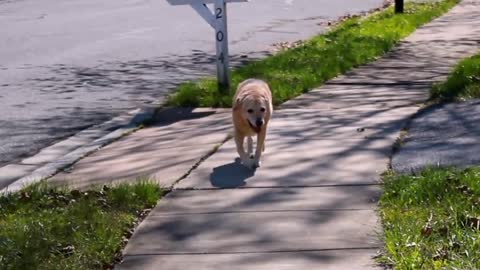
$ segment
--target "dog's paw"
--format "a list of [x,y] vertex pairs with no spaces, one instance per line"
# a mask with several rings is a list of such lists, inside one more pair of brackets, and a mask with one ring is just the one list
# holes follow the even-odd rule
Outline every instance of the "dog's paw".
[[249,168],[251,168],[253,165],[253,161],[254,163],[253,159],[251,159],[247,157],[248,158],[241,159],[241,163],[245,166]]
[[258,168],[262,165],[261,164],[260,160],[253,160],[252,167],[253,168]]

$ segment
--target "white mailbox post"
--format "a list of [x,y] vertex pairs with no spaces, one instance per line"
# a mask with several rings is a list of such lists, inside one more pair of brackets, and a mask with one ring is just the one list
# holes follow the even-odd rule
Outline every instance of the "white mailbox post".
[[[250,0],[166,0],[172,5],[190,5],[209,25],[215,29],[216,54],[217,72],[217,77],[220,89],[227,89],[230,83],[229,66],[228,36],[227,25],[227,11],[226,2],[247,2]],[[210,4],[213,3],[213,13],[206,5]]]

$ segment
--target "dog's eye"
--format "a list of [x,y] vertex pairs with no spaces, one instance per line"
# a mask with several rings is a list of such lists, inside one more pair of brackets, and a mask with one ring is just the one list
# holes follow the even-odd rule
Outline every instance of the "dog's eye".
[[265,112],[266,109],[263,107],[259,110],[262,112]]
[[253,109],[248,109],[247,112],[249,113],[253,113]]

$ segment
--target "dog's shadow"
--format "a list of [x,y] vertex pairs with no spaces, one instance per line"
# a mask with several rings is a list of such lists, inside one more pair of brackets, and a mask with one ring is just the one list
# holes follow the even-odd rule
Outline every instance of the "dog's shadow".
[[214,168],[210,176],[210,181],[213,186],[219,188],[235,188],[240,187],[246,185],[246,180],[254,175],[255,171],[254,169],[250,169],[241,164],[240,158],[235,158],[234,162],[220,166]]

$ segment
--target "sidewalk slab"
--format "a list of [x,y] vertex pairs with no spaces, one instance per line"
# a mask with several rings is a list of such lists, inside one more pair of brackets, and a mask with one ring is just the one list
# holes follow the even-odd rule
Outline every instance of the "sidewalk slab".
[[146,254],[222,253],[248,253],[308,250],[314,250],[379,247],[380,243],[375,232],[379,224],[374,209],[380,191],[379,186],[361,186],[359,187],[293,188],[286,189],[276,188],[234,190],[174,191],[166,196],[150,214],[145,222],[141,223],[134,234],[130,243],[124,251],[124,255],[131,256]]
[[[220,143],[231,129],[230,111],[223,111],[206,117],[176,122],[167,126],[162,125],[141,130],[108,146],[77,163],[71,173],[67,172],[59,173],[48,181],[58,184],[68,184],[78,187],[85,187],[89,185],[101,184],[121,180],[134,180],[139,177],[150,177],[157,180],[161,185],[168,187],[181,177],[203,156],[212,150]],[[331,111],[320,111],[308,109],[288,110],[277,111],[272,122],[269,140],[275,141],[279,139],[289,142],[298,143],[299,139],[341,139],[378,138],[389,137],[392,141],[396,136],[397,130],[402,127],[405,116],[411,114],[416,107],[380,109],[373,110],[368,108]],[[236,157],[236,153],[232,151],[231,158]]]
[[392,167],[397,173],[404,174],[417,173],[427,167],[439,167],[452,166],[463,167],[480,165],[480,124],[480,100],[475,100],[466,102],[440,105],[424,110],[415,117],[411,122],[408,134],[404,141],[402,148],[394,156],[392,160]]
[[297,211],[238,212],[230,213],[167,215],[160,216],[152,215],[137,228],[135,236],[123,252],[129,255],[156,254],[213,253],[231,253],[246,252],[250,253],[307,250],[313,250],[380,247],[381,243],[378,239],[379,228],[375,211],[371,210],[349,210]]
[[223,111],[199,109],[194,111],[195,118],[186,120],[166,119],[160,119],[155,126],[140,130],[105,147],[75,164],[71,171],[65,171],[58,174],[47,181],[60,185],[68,184],[75,187],[84,187],[99,184],[122,181],[135,181],[140,177],[149,178],[156,181],[162,186],[168,188],[186,173],[203,157],[225,140],[231,129],[229,111]]
[[227,142],[211,157],[205,161],[185,179],[176,185],[177,189],[233,188],[246,187],[276,187],[373,184],[378,183],[381,173],[386,170],[393,144],[398,136],[399,130],[403,128],[407,118],[417,110],[415,106],[385,109],[373,108],[330,110],[304,109],[283,109],[275,112],[269,128],[266,143],[266,151],[262,159],[262,166],[255,171],[249,169],[240,164],[233,140]]
[[192,190],[175,190],[165,196],[164,200],[160,201],[156,208],[151,214],[156,216],[182,214],[226,213],[247,211],[251,212],[309,210],[371,210],[375,209],[381,190],[378,185],[364,185],[360,186],[311,187],[307,188],[268,188],[234,189]]
[[[215,149],[218,144],[210,143],[196,145],[195,147],[190,146],[174,147],[159,149],[153,148],[139,152],[133,150],[124,152],[120,148],[108,149],[97,153],[83,160],[76,164],[72,173],[64,171],[47,180],[49,183],[60,185],[67,185],[77,188],[86,188],[90,186],[132,181],[138,181],[139,179],[156,181],[163,187],[168,188],[179,179],[187,172],[204,156]],[[218,142],[222,142],[221,137]]]
[[273,142],[281,140],[284,141],[293,138],[300,138],[306,140],[332,139],[337,140],[351,140],[367,138],[396,138],[399,130],[403,128],[405,123],[406,118],[416,112],[418,108],[414,106],[391,108],[386,107],[381,109],[372,107],[355,108],[332,110],[306,109],[283,109],[274,112],[273,117],[269,125],[268,130],[267,140]]
[[123,262],[115,267],[116,270],[183,270],[187,269],[206,270],[243,270],[247,269],[264,270],[281,270],[304,269],[338,270],[343,269],[367,270],[377,269],[384,269],[377,265],[370,259],[376,255],[376,249],[366,248],[362,249],[351,249],[308,251],[285,252],[263,253],[239,253],[205,254],[199,255],[195,254],[173,255],[145,255],[125,256]]
[[160,262],[162,269],[230,269],[296,269],[303,266],[311,266],[317,269],[340,269],[339,264],[347,267],[347,262],[355,265],[355,269],[372,269],[376,267],[371,259],[381,244],[378,239],[379,222],[374,209],[380,189],[378,186],[361,186],[359,187],[283,188],[184,191],[176,190],[166,196],[150,214],[145,222],[141,223],[124,251],[124,262],[116,266],[116,269],[155,269]]
[[300,139],[296,141],[288,140],[277,142],[267,141],[266,151],[262,159],[262,166],[255,171],[243,166],[237,157],[234,141],[229,141],[220,148],[215,154],[205,161],[186,178],[174,186],[177,189],[243,188],[248,187],[286,187],[340,185],[354,185],[377,184],[380,179],[380,174],[388,168],[389,157],[393,143],[393,139],[361,139],[354,141],[342,141],[333,139],[327,140],[306,140]]
[[[294,99],[287,101],[279,107],[286,109],[303,108],[326,109],[335,110],[356,108],[354,109],[370,108],[381,109],[410,106],[417,106],[429,98],[425,89],[429,84],[423,83],[416,85],[396,85],[392,83],[388,83],[376,82],[377,78],[372,78],[367,81],[359,81],[345,82],[349,76],[345,75],[332,80],[320,88],[311,91]],[[366,69],[367,67],[363,66],[358,69]],[[404,95],[398,95],[401,91]]]

